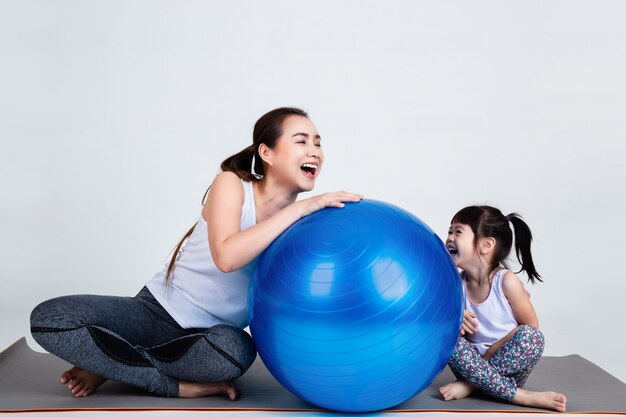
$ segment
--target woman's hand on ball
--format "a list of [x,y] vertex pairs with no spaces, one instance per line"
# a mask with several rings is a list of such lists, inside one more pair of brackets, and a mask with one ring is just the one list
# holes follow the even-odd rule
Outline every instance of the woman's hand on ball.
[[345,206],[344,202],[357,202],[363,199],[363,195],[352,193],[345,191],[337,191],[333,192],[329,192],[302,200],[295,203],[301,206],[301,218],[321,209],[327,207],[335,207],[340,208]]

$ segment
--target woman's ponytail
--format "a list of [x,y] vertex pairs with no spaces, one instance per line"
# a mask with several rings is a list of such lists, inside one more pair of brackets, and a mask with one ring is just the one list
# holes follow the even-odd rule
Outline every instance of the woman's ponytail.
[[222,162],[221,167],[222,171],[228,171],[232,172],[245,181],[252,181],[260,179],[265,175],[263,162],[257,153],[260,145],[263,144],[272,150],[275,147],[278,139],[283,133],[282,125],[285,119],[290,116],[298,116],[308,118],[308,114],[304,111],[298,108],[288,107],[282,107],[273,110],[265,114],[256,121],[253,131],[253,143],[238,153],[229,157]]
[[[220,168],[224,171],[229,171],[235,173],[237,176],[246,181],[253,181],[257,179],[257,175],[263,175],[263,166],[259,158],[255,158],[258,148],[254,143],[236,154],[229,157],[222,162]],[[252,168],[253,160],[255,166]]]
[[512,224],[515,237],[515,250],[517,258],[521,265],[521,271],[525,271],[528,276],[530,282],[534,284],[536,280],[543,282],[535,267],[532,257],[531,250],[532,234],[530,229],[528,226],[517,213],[511,213],[505,217]]
[[177,258],[182,246],[185,241],[193,232],[197,224],[196,222],[188,231],[178,243],[174,250],[169,263],[164,280],[164,287],[168,287],[172,279],[172,272]]

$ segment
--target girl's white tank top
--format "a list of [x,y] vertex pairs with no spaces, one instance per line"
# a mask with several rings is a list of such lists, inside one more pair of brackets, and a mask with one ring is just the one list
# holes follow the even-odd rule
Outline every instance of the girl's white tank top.
[[480,303],[475,303],[470,300],[467,294],[466,282],[463,278],[463,288],[465,296],[466,309],[472,312],[476,315],[478,323],[478,331],[473,334],[466,334],[466,338],[471,344],[477,348],[481,356],[486,352],[491,345],[505,337],[512,330],[518,326],[511,307],[502,289],[502,281],[508,269],[500,268],[496,273],[492,281],[489,295],[486,300]]

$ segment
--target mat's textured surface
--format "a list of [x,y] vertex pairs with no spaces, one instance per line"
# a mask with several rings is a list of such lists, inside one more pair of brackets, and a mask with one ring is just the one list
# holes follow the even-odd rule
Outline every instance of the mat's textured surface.
[[[93,396],[77,399],[72,397],[66,387],[57,382],[61,373],[70,367],[67,363],[49,354],[31,351],[24,339],[20,340],[0,354],[0,412],[62,410],[169,410],[173,409],[220,410],[315,410],[316,408],[296,398],[278,384],[258,359],[250,370],[236,382],[237,388],[243,392],[239,401],[231,402],[224,398],[174,399],[155,397],[143,391],[112,381],[106,382]],[[626,385],[592,363],[577,355],[563,357],[544,357],[529,378],[526,388],[539,391],[550,390],[562,392],[568,397],[568,412],[626,414]],[[522,412],[529,413],[546,411],[537,409],[525,408],[478,397],[448,402],[441,400],[437,391],[438,387],[455,379],[447,367],[429,387],[413,398],[389,411],[469,411]]]

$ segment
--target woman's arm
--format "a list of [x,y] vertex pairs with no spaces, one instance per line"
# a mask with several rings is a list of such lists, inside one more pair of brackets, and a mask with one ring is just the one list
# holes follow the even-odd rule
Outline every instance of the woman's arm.
[[319,195],[289,204],[270,217],[243,231],[240,224],[244,193],[241,181],[236,175],[230,172],[223,172],[216,177],[209,192],[202,214],[208,225],[208,237],[211,253],[217,267],[224,272],[230,272],[245,266],[261,253],[279,234],[300,218],[325,207],[343,207],[345,201],[359,201],[363,196],[342,191]]

